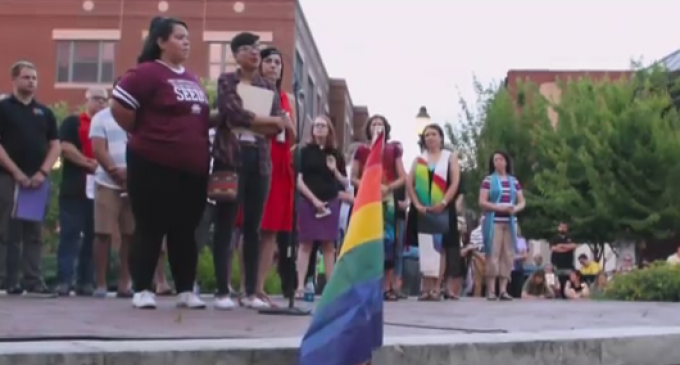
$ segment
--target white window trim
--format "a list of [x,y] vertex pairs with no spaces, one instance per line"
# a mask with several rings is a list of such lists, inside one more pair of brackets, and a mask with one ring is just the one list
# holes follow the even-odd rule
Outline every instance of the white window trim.
[[[229,43],[237,35],[244,31],[203,31],[203,41],[215,43],[220,42],[220,43],[225,42]],[[273,32],[269,31],[250,31],[250,32],[259,36],[260,38],[260,42],[270,43],[274,41],[274,36]]]
[[112,89],[112,83],[84,83],[62,82],[58,82],[54,84],[54,89],[70,90],[68,89],[75,90],[86,90],[92,88],[97,88]]
[[119,41],[121,38],[121,31],[118,29],[52,29],[52,39],[60,41],[84,41],[88,40],[97,41]]

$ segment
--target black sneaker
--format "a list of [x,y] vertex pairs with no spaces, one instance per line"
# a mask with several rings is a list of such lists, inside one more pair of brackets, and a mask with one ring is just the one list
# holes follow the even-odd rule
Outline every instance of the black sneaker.
[[47,298],[55,298],[57,297],[57,293],[56,293],[45,285],[43,284],[39,284],[27,289],[27,295],[32,296],[30,297]]
[[56,292],[58,296],[63,296],[67,297],[70,296],[71,287],[67,284],[59,284],[56,289]]
[[89,297],[93,296],[94,290],[94,289],[93,285],[89,284],[84,284],[86,285],[80,285],[76,288],[76,292],[75,290],[77,296],[82,296]]
[[24,293],[24,289],[19,285],[17,285],[7,290],[7,294],[10,295],[16,296],[21,295]]

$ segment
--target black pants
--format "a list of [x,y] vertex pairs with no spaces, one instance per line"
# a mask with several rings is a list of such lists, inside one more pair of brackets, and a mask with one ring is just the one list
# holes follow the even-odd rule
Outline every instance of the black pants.
[[211,230],[213,226],[216,219],[216,208],[214,203],[206,202],[203,214],[200,222],[196,230],[195,235],[196,240],[199,253],[200,254],[206,246],[212,251],[212,237],[210,236]]
[[[229,293],[228,282],[232,254],[231,242],[233,226],[238,210],[239,203],[243,208],[243,222],[242,226],[243,244],[242,248],[243,252],[244,281],[245,285],[244,291],[245,295],[250,296],[256,294],[256,288],[258,269],[260,237],[260,226],[265,203],[269,189],[270,176],[262,174],[259,168],[259,151],[255,145],[242,145],[241,152],[241,167],[239,171],[239,190],[237,202],[221,202],[216,204],[216,221],[213,240],[213,254],[218,295],[223,295]],[[214,166],[216,170],[223,168],[217,160]],[[261,158],[270,158],[268,155]]]
[[515,298],[521,298],[522,291],[525,279],[524,270],[513,270],[511,273],[511,282],[510,280],[508,291],[511,296]]
[[306,273],[305,278],[305,283],[309,282],[311,279],[313,282],[316,275],[317,260],[318,254],[321,248],[321,243],[315,240],[312,244],[312,248],[310,254]]
[[195,239],[195,231],[201,218],[206,203],[207,175],[198,175],[153,163],[128,149],[127,154],[128,184],[128,192],[136,226],[130,249],[129,264],[135,292],[147,290],[151,292],[155,268],[160,255],[164,237],[166,238],[168,258],[177,293],[191,291],[195,280],[197,261],[197,247]]

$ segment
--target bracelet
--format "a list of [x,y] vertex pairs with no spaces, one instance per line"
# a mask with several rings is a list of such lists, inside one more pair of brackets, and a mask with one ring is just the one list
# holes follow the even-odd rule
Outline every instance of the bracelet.
[[48,172],[41,168],[38,172],[39,172],[45,177],[46,177],[50,174]]

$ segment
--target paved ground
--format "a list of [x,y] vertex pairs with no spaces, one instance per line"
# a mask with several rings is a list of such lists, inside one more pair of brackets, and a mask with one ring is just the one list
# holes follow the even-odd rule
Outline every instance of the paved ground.
[[[278,317],[261,315],[254,311],[243,309],[226,312],[211,310],[199,311],[177,310],[171,298],[161,300],[159,309],[152,311],[132,310],[129,300],[81,298],[42,299],[0,296],[0,341],[57,338],[87,339],[93,338],[130,339],[233,338],[301,337],[309,324],[309,317]],[[446,333],[503,332],[529,332],[555,330],[659,326],[680,326],[680,304],[642,303],[540,301],[517,301],[509,303],[490,303],[481,299],[466,299],[456,302],[422,303],[412,300],[385,304],[385,336],[396,336]]]

